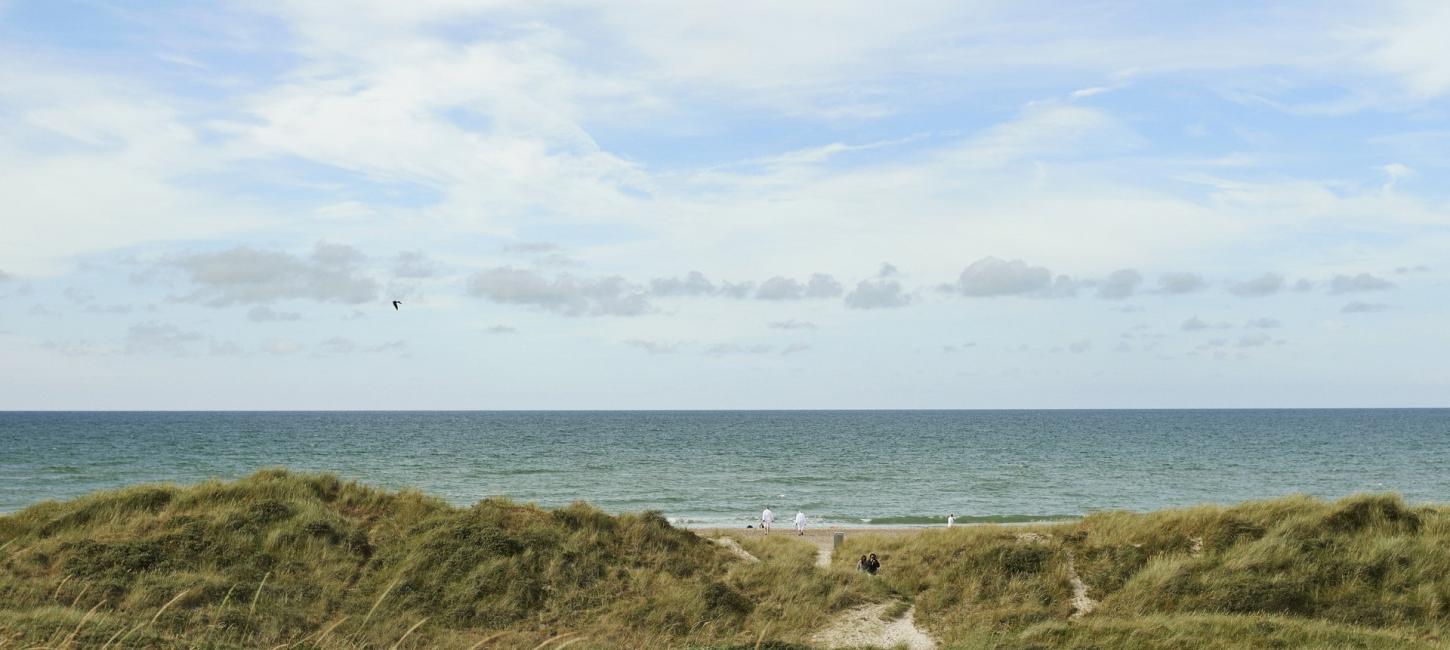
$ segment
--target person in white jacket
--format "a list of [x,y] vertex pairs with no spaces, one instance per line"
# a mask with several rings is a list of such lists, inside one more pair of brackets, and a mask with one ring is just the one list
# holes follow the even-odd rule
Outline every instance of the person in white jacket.
[[762,512],[760,517],[761,527],[765,532],[768,535],[775,516],[768,505]]
[[806,517],[803,511],[798,511],[794,519],[794,525],[799,535],[803,536],[806,526]]

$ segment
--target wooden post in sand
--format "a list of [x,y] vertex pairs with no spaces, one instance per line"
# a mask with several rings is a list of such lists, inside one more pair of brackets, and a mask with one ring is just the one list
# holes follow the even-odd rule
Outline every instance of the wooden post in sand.
[[833,541],[832,554],[834,555],[844,541],[845,533],[840,531],[833,532]]

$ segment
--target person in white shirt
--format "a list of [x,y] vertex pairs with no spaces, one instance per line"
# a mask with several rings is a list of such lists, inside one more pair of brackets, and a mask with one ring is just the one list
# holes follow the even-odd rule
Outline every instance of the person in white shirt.
[[774,514],[768,506],[762,511],[760,518],[761,526],[768,536],[769,531],[774,519]]
[[947,520],[946,527],[950,528],[954,525],[956,517],[955,514],[948,514]]
[[795,529],[798,531],[798,535],[803,536],[806,525],[806,517],[803,511],[798,511],[794,520]]

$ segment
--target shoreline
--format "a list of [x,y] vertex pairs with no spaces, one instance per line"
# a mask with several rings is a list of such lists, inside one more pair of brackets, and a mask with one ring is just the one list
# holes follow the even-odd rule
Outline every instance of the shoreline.
[[[893,523],[873,524],[857,522],[845,523],[812,523],[807,524],[806,535],[822,531],[836,532],[913,531],[949,528],[945,523]],[[1086,515],[1081,516],[1065,516],[1046,518],[1026,518],[1021,520],[1001,521],[958,521],[950,528],[987,527],[993,526],[1014,527],[1064,524],[1081,521]],[[717,534],[724,534],[729,532],[750,533],[757,533],[763,530],[757,525],[749,529],[745,525],[729,526],[707,523],[672,524],[677,528],[693,531],[713,531]],[[795,535],[795,529],[789,521],[772,527],[772,534],[788,534]]]

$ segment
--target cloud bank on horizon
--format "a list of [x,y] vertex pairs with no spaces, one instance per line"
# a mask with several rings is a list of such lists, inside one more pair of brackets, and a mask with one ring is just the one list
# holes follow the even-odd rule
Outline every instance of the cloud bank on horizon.
[[1450,5],[1435,2],[1167,5],[1127,2],[925,2],[908,11],[875,3],[615,3],[461,2],[89,3],[0,1],[0,283],[0,408],[943,408],[1443,405],[1450,383],[1446,256],[1450,244]]

